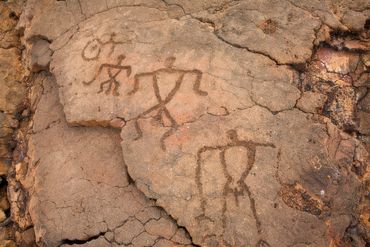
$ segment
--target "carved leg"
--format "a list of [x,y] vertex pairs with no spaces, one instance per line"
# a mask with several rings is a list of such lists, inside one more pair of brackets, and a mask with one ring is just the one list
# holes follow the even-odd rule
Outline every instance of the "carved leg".
[[113,95],[115,96],[119,96],[120,94],[118,91],[118,90],[120,86],[119,82],[115,79],[113,81],[114,85],[113,86]]
[[104,90],[104,86],[107,84],[111,84],[109,85],[109,89],[110,91],[112,80],[113,79],[108,79],[110,80],[107,80],[101,83],[100,86],[100,91],[99,89],[98,93],[102,93]]
[[175,133],[177,129],[177,127],[172,127],[172,128],[163,134],[160,140],[161,149],[164,151],[166,151],[166,149],[165,140]]
[[104,64],[100,66],[97,72],[93,78],[94,79],[92,79],[88,81],[83,81],[82,83],[85,85],[89,85],[96,80],[100,73],[102,72],[103,68],[108,67],[106,66],[108,65]]
[[135,128],[137,132],[138,136],[133,140],[138,140],[143,137],[143,133],[139,124],[138,119],[135,119]]
[[166,150],[165,141],[168,138],[175,133],[178,127],[178,125],[174,118],[172,117],[170,113],[165,106],[161,110],[167,117],[170,120],[172,128],[163,134],[160,140],[161,147],[164,152]]

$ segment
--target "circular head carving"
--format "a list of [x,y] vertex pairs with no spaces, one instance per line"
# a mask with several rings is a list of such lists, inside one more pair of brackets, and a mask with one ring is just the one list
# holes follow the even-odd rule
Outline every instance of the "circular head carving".
[[96,39],[89,41],[86,45],[82,52],[82,55],[83,59],[88,60],[95,60],[99,57],[101,50],[101,43]]
[[164,64],[166,68],[172,68],[176,59],[175,57],[171,56],[172,57],[168,57],[165,61]]

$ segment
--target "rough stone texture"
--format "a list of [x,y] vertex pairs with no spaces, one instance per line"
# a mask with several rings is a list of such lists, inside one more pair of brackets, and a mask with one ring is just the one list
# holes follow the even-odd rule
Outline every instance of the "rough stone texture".
[[364,97],[363,97],[359,104],[359,111],[360,119],[359,128],[359,132],[366,135],[370,135],[370,98],[369,89],[367,93]]
[[[223,117],[206,116],[196,122],[180,127],[174,135],[168,138],[166,153],[161,150],[159,143],[161,135],[168,129],[146,120],[140,121],[144,134],[142,138],[135,141],[135,126],[126,125],[122,133],[124,156],[131,175],[137,182],[138,187],[151,197],[157,198],[157,202],[178,219],[179,224],[186,226],[196,243],[212,246],[212,242],[225,242],[232,246],[256,245],[259,241],[264,240],[272,246],[289,246],[301,236],[310,241],[312,246],[328,246],[327,237],[319,233],[325,232],[325,222],[316,218],[317,212],[305,206],[294,210],[284,203],[284,193],[281,198],[279,194],[284,185],[299,182],[308,193],[304,200],[317,200],[320,205],[318,215],[325,214],[324,210],[335,212],[349,212],[353,202],[356,185],[356,179],[339,168],[339,163],[351,161],[356,144],[353,140],[343,145],[343,153],[333,154],[325,150],[331,149],[332,138],[327,134],[325,127],[314,123],[303,114],[297,111],[284,112],[274,116],[266,110],[258,106]],[[300,224],[292,235],[285,233],[293,223]],[[333,205],[325,209],[325,200],[331,201]],[[341,193],[343,189],[352,195],[347,198]],[[154,152],[144,152],[148,144]],[[341,198],[333,198],[338,193],[342,194]],[[214,233],[216,238],[206,238]],[[277,237],[284,234],[284,240]],[[344,232],[345,227],[339,231]]]
[[[365,238],[370,236],[362,227],[368,218],[363,191],[368,174],[368,108],[369,68],[368,43],[366,29],[369,7],[367,1],[199,1],[191,0],[143,1],[139,0],[75,1],[30,0],[21,20],[31,57],[30,67],[41,65],[46,70],[51,56],[50,71],[55,76],[57,87],[51,79],[44,80],[41,100],[31,105],[37,105],[28,152],[28,167],[19,167],[17,174],[25,174],[23,183],[24,211],[30,214],[39,246],[177,246],[194,244],[202,246],[313,246],[365,246]],[[345,33],[343,40],[335,39],[334,29],[338,32],[352,31],[359,34]],[[110,126],[119,129],[115,131],[105,128]],[[46,27],[44,23],[52,23],[52,28]],[[323,40],[327,45],[317,46]],[[121,149],[118,135],[120,130]]]
[[24,71],[21,62],[21,53],[20,32],[15,28],[21,13],[21,9],[23,0],[0,2],[0,233],[0,246],[15,246],[14,240],[15,236],[13,228],[13,223],[10,218],[10,207],[8,199],[7,187],[9,183],[8,175],[11,169],[12,157],[12,152],[17,145],[14,138],[17,128],[19,127],[23,117],[22,114],[25,109],[24,99],[26,95],[26,86],[24,82]]
[[362,31],[367,20],[369,16],[369,4],[366,0],[352,1],[348,0],[332,1],[322,1],[318,0],[310,1],[306,1],[292,0],[291,2],[298,7],[310,12],[315,16],[319,17],[322,22],[332,28],[341,30]]
[[280,63],[302,63],[310,58],[313,42],[315,38],[315,30],[320,27],[320,23],[319,19],[308,12],[296,7],[288,1],[245,1],[235,6],[228,9],[224,12],[224,16],[220,20],[220,28],[218,32],[221,37],[231,43],[260,53],[267,54]]
[[[369,86],[367,85],[369,75],[368,66],[366,66],[367,59],[361,59],[358,53],[347,51],[337,51],[331,48],[322,47],[317,51],[308,67],[308,71],[302,81],[301,87],[304,92],[303,95],[312,94],[318,94],[325,97],[325,102],[322,106],[321,100],[315,100],[315,103],[319,103],[323,114],[331,118],[332,122],[342,128],[348,131],[352,131],[359,130],[362,134],[366,134],[366,117],[364,114],[369,110],[366,110],[367,106],[366,97]],[[359,106],[358,116],[356,116],[356,110]],[[301,100],[305,100],[303,96]]]
[[[76,240],[87,242],[82,246],[119,246],[119,244],[131,244],[142,233],[146,233],[146,226],[151,220],[163,223],[159,227],[172,229],[172,234],[162,233],[160,228],[150,233],[154,243],[163,238],[169,240],[180,230],[164,212],[149,201],[129,182],[119,145],[119,136],[116,131],[99,128],[71,128],[66,124],[58,98],[56,84],[52,78],[45,78],[42,95],[38,103],[33,120],[34,132],[29,142],[29,150],[28,154],[30,158],[23,180],[24,189],[31,197],[28,204],[26,205],[34,225],[37,243],[41,246],[68,246]],[[98,237],[108,233],[113,233],[113,237],[109,239]],[[132,246],[143,246],[139,243]],[[177,243],[171,241],[172,245]]]
[[[293,76],[294,72],[285,67],[277,67],[274,62],[263,56],[240,50],[226,44],[213,35],[209,26],[191,18],[180,21],[167,19],[165,12],[149,8],[136,7],[132,8],[119,8],[96,16],[81,24],[78,32],[63,49],[56,50],[53,56],[51,68],[62,88],[60,92],[68,123],[90,125],[97,123],[104,125],[117,118],[123,118],[126,122],[153,115],[160,100],[169,101],[167,106],[177,124],[193,121],[205,113],[223,115],[235,110],[250,107],[257,103],[274,111],[279,111],[292,108],[299,97],[299,90],[293,86]],[[100,18],[105,18],[105,24],[99,26],[93,25]],[[122,15],[129,16],[126,23],[122,23],[118,17]],[[266,74],[257,73],[269,66],[271,73]],[[266,97],[266,91],[275,92],[271,97]],[[158,78],[158,91],[153,80],[154,77]],[[273,101],[278,97],[284,97],[277,103]],[[73,57],[75,63],[67,62]],[[84,112],[79,111],[80,107],[85,108]],[[90,37],[93,32],[97,37]],[[187,107],[177,107],[183,104]],[[164,35],[171,32],[171,36]],[[114,31],[111,27],[117,27]]]
[[[16,113],[20,110],[16,108],[22,103],[26,91],[24,86],[21,82],[23,75],[22,67],[20,63],[20,53],[18,49],[14,47],[11,48],[6,45],[7,49],[0,47],[0,123],[1,121],[0,130],[0,160],[2,175],[7,175],[4,172],[5,167],[9,165],[9,158],[11,157],[11,153],[9,149],[9,143],[12,138],[13,132],[17,128],[19,119],[16,118]],[[2,17],[0,20],[2,29],[8,28],[9,29],[14,28],[14,23],[8,23],[4,20],[9,20]],[[8,9],[2,3],[0,6],[0,12]],[[5,41],[0,41],[0,44],[4,44]],[[17,45],[14,40],[13,45]],[[10,10],[5,12],[9,14]]]
[[0,49],[0,76],[1,80],[0,87],[0,107],[1,111],[11,113],[16,111],[16,108],[21,102],[25,96],[25,89],[20,85],[22,77],[22,68],[20,62],[20,56],[19,52],[17,48],[12,48],[8,49]]
[[301,110],[308,113],[315,113],[320,109],[322,109],[326,100],[326,96],[320,93],[310,92],[304,92],[301,97],[297,103],[297,107]]
[[38,72],[42,70],[47,70],[51,59],[52,52],[49,48],[49,42],[45,40],[39,39],[32,44],[31,51],[31,56],[29,60],[30,62],[31,71],[34,72]]
[[22,0],[18,1],[10,1],[6,3],[2,2],[0,4],[0,49],[7,49],[20,46],[19,33],[14,27],[17,25],[19,17],[21,13],[21,8],[23,4]]

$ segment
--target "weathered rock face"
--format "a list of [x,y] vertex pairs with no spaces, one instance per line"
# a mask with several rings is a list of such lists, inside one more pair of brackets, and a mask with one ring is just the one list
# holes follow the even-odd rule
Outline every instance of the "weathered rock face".
[[18,30],[15,29],[21,12],[21,8],[23,1],[15,1],[7,2],[1,1],[0,4],[0,246],[15,246],[14,239],[15,237],[12,228],[12,223],[10,219],[10,206],[8,198],[7,186],[9,182],[8,175],[11,169],[12,157],[12,152],[17,144],[14,139],[15,133],[23,118],[27,118],[27,113],[24,100],[26,96],[26,86],[24,82],[24,70],[21,63],[20,39]]
[[[350,47],[358,45],[345,40],[342,45],[348,50],[341,51],[323,46],[314,51],[313,46],[324,40],[331,28],[365,33],[367,3],[344,1],[335,8],[328,3],[301,1],[125,1],[45,1],[30,1],[23,19],[26,39],[32,44],[30,66],[36,71],[50,67],[58,85],[46,79],[43,93],[35,114],[28,172],[34,181],[25,180],[24,185],[30,200],[27,207],[35,227],[37,241],[42,245],[127,246],[163,246],[196,244],[202,246],[338,246],[343,243],[350,226],[354,224],[360,198],[361,179],[366,178],[367,151],[351,132],[365,138],[368,133],[368,55],[355,53]],[[114,127],[120,130],[121,144],[117,132],[100,127]],[[186,234],[168,215],[172,216],[178,225],[186,228],[193,241]],[[45,28],[45,21],[55,24],[55,28]],[[295,69],[307,64],[305,74]],[[365,40],[358,49],[365,51],[367,46]],[[357,240],[356,245],[363,246],[364,242]]]
[[321,103],[322,113],[331,118],[332,122],[341,128],[347,131],[352,131],[359,130],[362,134],[366,134],[366,130],[358,125],[364,126],[364,118],[356,116],[357,112],[356,109],[360,99],[366,96],[367,88],[366,84],[369,79],[369,75],[364,60],[365,56],[353,52],[345,51],[336,51],[335,49],[322,47],[318,50],[308,67],[309,71],[303,79],[301,87],[306,92],[326,99],[324,104]]
[[[161,111],[160,117],[167,118],[168,125],[175,121],[178,125],[195,120],[204,114],[223,115],[236,110],[250,107],[257,103],[274,111],[279,111],[292,108],[301,93],[292,85],[294,72],[285,67],[278,67],[268,58],[237,49],[222,42],[212,32],[212,28],[196,20],[188,19],[180,21],[167,19],[164,12],[154,9],[138,7],[136,8],[119,8],[92,18],[81,24],[78,34],[73,37],[66,46],[54,53],[51,67],[62,89],[60,93],[67,119],[71,123],[87,125],[97,122],[104,125],[117,118],[134,121],[156,114],[157,109]],[[94,23],[102,18],[106,20],[104,25],[94,28]],[[123,23],[119,17],[127,14],[127,21]],[[269,67],[270,73],[259,73]],[[266,98],[266,91],[273,91],[270,96]],[[75,63],[68,62],[73,57]],[[274,102],[278,97],[282,100]],[[97,37],[91,37],[94,32]],[[80,108],[86,109],[81,113]],[[164,106],[168,109],[163,111]]]
[[[0,44],[4,44],[4,48],[0,46],[0,117],[1,121],[0,132],[0,162],[2,167],[6,166],[5,164],[11,155],[8,147],[8,143],[11,139],[14,129],[19,125],[15,115],[19,111],[18,107],[22,102],[25,96],[25,86],[21,82],[23,75],[23,69],[20,60],[20,51],[15,47],[11,47],[17,45],[17,43],[8,43],[1,39]],[[13,26],[7,27],[6,24],[10,25],[12,24],[6,22],[7,18],[2,18],[0,28],[8,28],[10,29],[15,27]],[[9,15],[11,12],[11,9],[1,6],[0,10]],[[4,34],[1,31],[0,34]]]
[[312,43],[315,39],[315,33],[320,25],[320,20],[310,13],[295,6],[288,1],[245,1],[226,10],[219,22],[220,29],[218,31],[219,36],[226,41],[237,45],[241,47],[245,47],[253,51],[266,54],[280,63],[303,63],[310,58],[311,54]]
[[119,136],[112,130],[97,128],[84,129],[68,127],[63,116],[62,107],[58,101],[57,88],[52,78],[46,78],[43,85],[43,91],[34,116],[33,134],[29,143],[30,149],[28,153],[31,158],[28,167],[25,171],[23,183],[25,189],[31,197],[29,203],[28,210],[35,228],[36,240],[40,246],[69,246],[74,243],[79,246],[81,242],[85,241],[87,246],[127,246],[131,244],[135,246],[161,246],[161,242],[166,241],[172,245],[184,246],[191,243],[185,231],[179,228],[169,216],[152,202],[146,199],[129,181],[119,144]]
[[17,24],[19,17],[21,13],[21,9],[24,1],[19,1],[12,1],[8,3],[1,3],[0,7],[0,21],[1,19],[0,28],[0,49],[7,49],[17,47],[20,45],[19,34],[18,30],[14,29]]
[[[205,116],[195,122],[179,127],[175,134],[167,139],[165,152],[161,148],[160,141],[163,135],[169,130],[148,119],[141,121],[143,137],[136,139],[134,123],[127,125],[122,133],[124,157],[130,173],[137,182],[138,187],[149,196],[156,198],[158,203],[168,210],[170,214],[177,218],[179,223],[186,226],[197,243],[209,246],[223,242],[233,246],[255,245],[263,240],[274,246],[289,246],[302,236],[310,240],[312,246],[328,246],[328,237],[319,233],[325,232],[325,223],[315,217],[332,211],[349,212],[353,201],[357,183],[355,178],[340,168],[339,164],[351,162],[357,144],[348,137],[340,137],[336,134],[328,135],[325,125],[314,123],[307,115],[294,110],[274,115],[258,106],[221,117]],[[309,191],[306,195],[302,206],[294,209],[285,200],[290,201],[285,195],[295,191],[284,192],[285,187],[293,184],[299,184],[303,191]],[[301,224],[293,235],[285,234],[292,224]],[[339,138],[340,154],[332,151]],[[343,196],[334,198],[339,192]],[[277,237],[284,234],[284,240]],[[316,203],[310,208],[311,201]]]

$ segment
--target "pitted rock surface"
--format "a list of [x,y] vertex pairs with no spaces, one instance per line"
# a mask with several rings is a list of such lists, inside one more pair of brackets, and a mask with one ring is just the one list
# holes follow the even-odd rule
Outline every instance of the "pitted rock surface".
[[[51,78],[46,78],[43,85],[43,92],[38,104],[34,118],[34,133],[31,138],[29,155],[31,159],[25,184],[28,194],[32,195],[29,204],[29,212],[35,227],[36,242],[42,246],[70,246],[77,239],[76,246],[153,246],[166,239],[171,245],[182,246],[190,246],[191,241],[185,231],[177,226],[175,222],[162,210],[149,200],[134,186],[130,184],[120,149],[119,138],[115,131],[99,128],[84,129],[68,127],[63,116],[62,108],[58,100],[56,82]],[[86,243],[81,245],[81,241]]]
[[[30,154],[35,179],[26,189],[30,195],[29,210],[39,244],[68,246],[100,246],[178,246],[195,244],[201,246],[254,246],[258,247],[293,246],[338,246],[352,223],[359,197],[361,183],[359,173],[353,171],[354,166],[366,167],[367,152],[352,132],[367,134],[368,58],[365,54],[354,54],[350,48],[340,51],[327,47],[313,48],[329,36],[328,30],[365,32],[369,7],[366,1],[341,1],[339,5],[326,1],[155,1],[116,0],[98,1],[44,1],[29,1],[23,19],[26,40],[43,37],[37,50],[42,51],[39,61],[31,61],[31,67],[46,69],[48,64],[58,86],[47,81],[34,118]],[[361,90],[361,117],[358,124],[356,109]],[[44,22],[54,23],[55,28],[45,28]],[[307,72],[306,78],[298,68],[304,66]],[[114,132],[103,127],[118,128]]]

